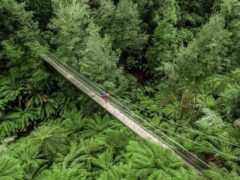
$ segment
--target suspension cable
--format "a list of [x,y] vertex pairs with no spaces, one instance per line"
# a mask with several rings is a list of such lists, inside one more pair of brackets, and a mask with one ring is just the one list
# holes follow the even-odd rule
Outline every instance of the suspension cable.
[[[222,142],[226,144],[227,144],[238,147],[240,148],[240,145],[235,143],[228,142],[226,139],[222,139],[206,134],[204,134],[204,133],[197,130],[195,130],[193,129],[178,123],[177,122],[169,121],[169,119],[161,117],[161,119],[164,119],[171,123],[184,128],[185,129],[190,130],[190,131],[195,133],[198,134],[214,139]],[[106,89],[100,85],[95,83],[91,81],[87,78],[84,76],[79,72],[74,69],[74,71],[87,81],[97,88],[97,89],[102,90],[108,91],[109,92],[114,96],[121,99],[126,102],[131,103],[131,102],[119,96],[118,96],[112,92]],[[139,109],[140,110],[147,112],[149,112],[149,110],[146,110],[134,104],[131,104],[132,105]],[[60,61],[63,62],[63,63],[71,68],[73,68],[74,67],[70,66],[64,62],[62,61],[54,55],[55,54],[49,53],[52,55]],[[152,114],[157,115],[156,113],[152,113]]]

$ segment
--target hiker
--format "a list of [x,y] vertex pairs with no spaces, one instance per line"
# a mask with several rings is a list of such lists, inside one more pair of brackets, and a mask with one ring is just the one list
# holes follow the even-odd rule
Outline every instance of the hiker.
[[105,91],[102,91],[100,94],[101,98],[105,100],[105,102],[108,102],[110,95],[110,93]]
[[104,102],[108,102],[109,101],[110,93],[108,92],[107,91],[103,99],[106,101]]
[[104,98],[106,94],[105,90],[104,92],[103,90],[100,94],[101,97]]

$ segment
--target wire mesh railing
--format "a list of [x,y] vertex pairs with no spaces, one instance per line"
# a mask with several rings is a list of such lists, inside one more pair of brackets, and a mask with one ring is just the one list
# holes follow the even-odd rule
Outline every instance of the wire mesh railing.
[[[99,87],[98,87],[94,84],[93,84],[85,77],[80,74],[75,70],[71,67],[70,67],[65,63],[57,58],[53,54],[49,53],[48,55],[51,59],[55,63],[59,66],[61,66],[68,70],[71,75],[72,75],[78,80],[86,87],[91,91],[95,93],[95,95],[100,96],[100,93],[104,90]],[[119,103],[119,101],[112,97],[110,97],[108,103],[110,104],[117,109],[122,113],[133,121],[139,126],[146,129],[147,127],[147,125],[143,126],[142,122],[140,125],[140,123],[138,123],[143,121],[141,119],[126,108],[123,104]],[[155,136],[152,132],[148,132],[153,136],[154,136],[160,140],[159,137]],[[137,119],[138,121],[135,120]]]
[[[150,134],[165,145],[178,154],[186,161],[188,161],[189,157],[195,161],[189,162],[198,169],[202,169],[204,166],[204,168],[208,165],[199,159],[187,150],[181,145],[165,134],[149,122],[144,119],[137,114],[130,110],[124,105],[116,99],[112,97],[111,96],[108,103],[119,111],[127,117],[138,126],[146,130]],[[72,67],[71,67],[64,62],[57,58],[54,54],[50,53],[46,53],[46,57],[50,58],[55,64],[63,69],[67,70],[68,72],[67,73],[73,76],[79,81],[88,89],[96,95],[99,96],[103,89],[98,86],[82,75],[76,70]]]

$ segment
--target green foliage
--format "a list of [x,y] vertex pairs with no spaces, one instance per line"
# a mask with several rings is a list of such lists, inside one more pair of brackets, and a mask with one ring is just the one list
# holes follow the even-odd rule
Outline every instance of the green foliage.
[[16,132],[17,126],[15,123],[10,121],[4,120],[5,121],[1,122],[0,127],[0,137],[6,137],[11,135],[11,134]]
[[[110,118],[102,109],[55,73],[38,55],[45,53],[48,46],[57,56],[91,80],[102,85],[107,89],[119,96],[123,96],[129,103],[124,104],[142,116],[149,118],[153,124],[165,129],[164,133],[207,162],[212,162],[223,169],[213,169],[203,172],[210,179],[237,179],[240,172],[239,163],[235,157],[239,157],[239,147],[228,143],[240,144],[239,137],[240,74],[239,65],[240,32],[239,27],[240,13],[238,0],[207,1],[183,0],[112,0],[55,0],[51,1],[37,0],[1,0],[0,7],[0,140],[0,152],[5,154],[0,157],[0,179],[180,179],[202,179],[195,171],[184,166],[182,161],[171,152],[151,143],[139,140],[114,119]],[[16,140],[9,142],[4,138],[16,134]],[[47,45],[40,40],[40,34],[44,36],[51,45]],[[136,84],[134,77],[141,81],[141,85]],[[216,138],[226,139],[221,142]],[[137,104],[143,109],[138,109]]]
[[18,161],[19,160],[17,160],[13,158],[2,155],[0,157],[0,175],[1,179],[6,180],[21,180],[23,177],[23,171]]
[[[225,88],[223,92],[220,95],[222,99],[221,100],[224,107],[224,110],[228,116],[232,114],[234,114],[236,118],[237,117],[240,116],[240,113],[238,109],[237,108],[239,104],[239,100],[240,85],[238,84],[228,84]],[[236,110],[235,111],[235,112],[232,111]]]
[[[137,177],[145,178],[148,177],[151,179],[164,178],[177,177],[178,171],[179,170],[183,171],[182,168],[183,164],[182,160],[178,159],[175,155],[173,155],[171,151],[167,149],[163,149],[158,146],[151,143],[142,143],[140,144],[136,142],[130,142],[127,148],[128,150],[128,155],[130,159],[132,162],[133,168],[135,168],[137,172],[136,173]],[[188,178],[196,177],[196,174],[192,173],[190,173]]]
[[213,110],[207,108],[203,108],[202,112],[205,114],[202,118],[197,121],[196,120],[196,124],[201,128],[204,129],[208,129],[210,127],[214,127],[218,126],[223,127],[223,122],[221,116],[214,111],[211,111]]
[[43,180],[47,179],[56,180],[81,180],[85,179],[86,172],[83,170],[79,169],[79,167],[77,166],[72,167],[74,168],[68,168],[60,167],[56,165],[50,170],[47,170],[42,173],[37,179],[38,180]]
[[114,166],[107,170],[106,172],[102,173],[98,179],[101,180],[110,180],[114,179],[119,180],[126,179],[131,180],[135,179],[135,175],[133,170],[129,171],[132,167],[127,165],[121,165],[117,166]]
[[71,1],[66,1],[56,0],[53,5],[54,9],[54,18],[52,18],[49,27],[57,33],[52,39],[53,44],[57,45],[57,49],[56,51],[57,55],[61,57],[61,59],[69,64],[74,66],[78,66],[78,61],[81,56],[82,58],[82,50],[85,48],[84,41],[87,37],[86,28],[90,20],[89,13],[87,10],[87,6],[84,0],[78,1],[75,0]]
[[38,108],[38,112],[41,119],[48,118],[49,118],[54,114],[55,114],[59,105],[57,101],[53,98],[46,98],[43,103],[41,107],[40,105]]
[[31,124],[35,122],[33,121],[36,121],[37,114],[36,113],[34,110],[28,110],[22,111],[20,108],[19,110],[15,112],[5,116],[6,119],[10,121],[15,122],[15,123],[17,127],[20,131],[24,131],[26,127],[27,127]]
[[113,148],[115,150],[119,150],[123,149],[128,142],[128,139],[130,135],[126,130],[124,130],[117,132],[113,131],[109,132],[106,138],[106,145],[109,147]]
[[84,51],[84,55],[83,59],[81,59],[79,63],[80,69],[80,73],[83,73],[83,75],[93,80],[98,83],[103,84],[105,88],[112,90],[115,89],[115,83],[117,79],[118,75],[119,77],[122,71],[117,68],[117,62],[118,58],[116,53],[113,50],[112,52],[111,43],[107,36],[103,38],[99,35],[99,30],[94,23],[90,23],[87,30],[89,34],[89,36],[87,39],[86,45],[86,49]]
[[117,5],[117,6],[113,22],[112,21],[112,26],[110,26],[111,30],[111,36],[113,40],[113,44],[114,48],[119,48],[123,51],[128,51],[130,50],[134,52],[134,51],[138,51],[142,49],[144,45],[145,45],[148,38],[146,34],[142,31],[140,26],[141,22],[137,8],[137,5],[135,4],[130,0],[131,1],[124,0],[120,0]]
[[37,146],[39,147],[39,150],[42,155],[49,161],[51,162],[56,154],[56,153],[60,153],[65,154],[68,152],[69,148],[69,142],[65,132],[65,130],[60,127],[56,126],[45,126],[47,125],[39,127],[36,131],[35,131],[32,133],[31,138],[32,142]]
[[29,109],[28,100],[26,99],[29,94],[34,94],[43,88],[45,88],[46,83],[42,83],[48,78],[48,74],[43,67],[41,62],[38,62],[39,58],[39,54],[45,52],[45,48],[42,47],[39,42],[39,31],[36,24],[32,19],[32,13],[25,10],[25,5],[22,3],[18,3],[13,0],[7,1],[3,0],[0,5],[1,23],[1,37],[0,41],[1,53],[0,58],[2,63],[0,65],[1,72],[0,89],[0,98],[1,110],[5,110],[3,114],[1,111],[1,136],[4,137],[21,131],[25,131],[27,127],[33,125],[38,118],[33,108]]
[[20,0],[21,2],[25,2],[26,4],[26,9],[29,10],[34,11],[34,20],[38,21],[39,25],[41,29],[46,29],[47,24],[48,24],[50,19],[52,15],[52,1],[37,0],[33,2],[34,1],[28,0]]
[[162,111],[163,113],[164,114],[168,117],[174,119],[179,118],[180,116],[180,106],[179,102],[174,102],[173,104],[169,104],[165,107],[164,107]]
[[89,137],[87,138],[94,136],[96,134],[98,134],[98,136],[104,136],[108,130],[110,128],[116,126],[116,124],[111,121],[109,116],[107,115],[102,118],[99,118],[101,117],[95,115],[95,117],[90,119],[86,120],[87,122],[84,129],[83,133],[84,133],[82,137]]
[[86,124],[86,119],[84,119],[82,114],[75,109],[74,110],[67,112],[64,116],[65,118],[62,123],[63,127],[68,131],[66,132],[70,132],[70,134],[77,133],[84,129],[84,127]]
[[235,180],[239,179],[239,176],[235,173],[233,172],[229,174],[226,169],[221,169],[214,166],[213,165],[213,169],[211,170],[206,170],[204,171],[204,175],[210,180],[221,180],[230,179]]
[[22,84],[18,83],[17,84],[13,75],[11,80],[7,79],[6,80],[3,76],[0,81],[1,86],[0,91],[0,98],[4,100],[6,102],[10,101],[14,101],[17,97],[21,98],[21,94],[24,88],[23,89]]
[[230,55],[229,55],[232,59],[232,64],[237,65],[239,65],[238,58],[239,60],[240,54],[238,50],[240,46],[240,28],[239,24],[240,20],[240,2],[236,0],[226,1],[228,0],[223,0],[221,3],[221,12],[225,18],[227,22],[226,25],[227,29],[232,33],[231,40],[232,43],[230,47],[229,46],[230,51]]
[[[237,68],[232,71],[224,75],[218,75],[218,74],[210,76],[204,81],[202,89],[206,89],[207,92],[213,94],[220,97],[217,100],[217,107],[219,107],[222,109],[220,113],[225,114],[227,119],[234,118],[238,118],[240,114],[239,115],[239,111],[237,107],[239,103],[238,99],[239,93],[239,82],[240,78],[239,73],[239,68]],[[209,90],[209,86],[211,87]]]
[[208,23],[204,25],[202,29],[199,33],[196,39],[189,44],[187,48],[183,48],[179,54],[177,60],[176,60],[178,72],[181,78],[184,78],[190,80],[194,80],[201,77],[205,77],[213,73],[220,73],[228,69],[230,63],[230,59],[225,56],[227,56],[228,48],[227,48],[230,42],[230,37],[231,33],[224,29],[225,24],[224,19],[221,15],[216,15],[211,17]]
[[164,64],[166,65],[165,66],[170,64],[173,60],[176,53],[177,44],[177,31],[175,26],[177,22],[177,11],[176,13],[177,6],[175,0],[169,0],[164,2],[162,6],[158,11],[155,16],[154,21],[156,24],[156,28],[155,28],[152,40],[153,40],[153,47],[149,48],[146,54],[147,58],[150,62],[148,64],[152,66],[150,70],[155,69],[159,71],[164,69]]
[[12,148],[12,156],[18,159],[21,163],[21,167],[23,168],[24,172],[24,178],[27,179],[32,179],[36,176],[37,176],[40,171],[41,173],[41,170],[47,166],[45,166],[46,160],[45,162],[42,158],[41,160],[41,156],[39,153],[38,146],[33,145],[32,142],[29,141],[29,139],[25,139],[20,141],[19,146]]
[[101,27],[101,31],[105,33],[110,33],[111,29],[108,27],[111,27],[112,23],[112,22],[114,19],[115,12],[116,8],[112,0],[100,0],[99,3],[99,7],[96,13],[96,18],[97,24]]

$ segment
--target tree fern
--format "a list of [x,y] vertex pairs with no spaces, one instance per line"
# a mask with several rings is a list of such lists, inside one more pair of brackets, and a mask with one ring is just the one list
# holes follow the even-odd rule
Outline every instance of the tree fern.
[[102,173],[101,174],[97,179],[98,180],[114,180],[112,179],[117,180],[135,180],[136,178],[134,169],[129,165],[127,165],[121,164],[117,166],[113,166],[111,167],[107,170]]
[[[130,141],[129,145],[127,146],[128,156],[133,165],[133,166],[137,171],[136,175],[139,177],[144,177],[151,176],[151,174],[158,170],[162,170],[166,173],[172,173],[172,169],[176,170],[175,173],[177,173],[177,170],[182,167],[184,163],[169,150],[167,149],[163,149],[157,145],[150,143],[146,142],[141,144],[136,142]],[[174,174],[171,175],[174,176]]]
[[70,134],[77,133],[78,133],[78,132],[83,130],[87,122],[86,118],[85,120],[82,114],[75,109],[71,111],[69,111],[64,115],[65,119],[63,120],[62,124],[67,130]]
[[93,158],[92,160],[92,164],[96,167],[97,167],[101,170],[107,170],[112,167],[115,162],[114,161],[114,152],[110,149],[109,149],[104,152],[100,154],[99,154],[97,158]]
[[44,103],[43,103],[41,107],[40,105],[38,112],[41,119],[49,118],[56,113],[57,109],[59,105],[57,101],[53,98],[44,97]]
[[98,166],[96,171],[96,162],[95,157],[96,159],[97,154],[103,152],[104,148],[103,143],[105,142],[97,139],[95,140],[91,139],[86,141],[81,141],[80,146],[81,144],[81,151],[82,155],[80,159],[82,160],[80,161],[84,163],[86,168],[91,174],[91,176],[95,176],[99,168]]
[[96,116],[93,117],[95,118],[91,118],[87,119],[87,123],[83,132],[82,137],[92,137],[96,135],[101,136],[105,135],[108,129],[117,125],[116,123],[113,123],[108,115],[104,116],[103,118],[96,115]]
[[147,179],[150,180],[159,180],[157,179],[171,180],[172,178],[172,176],[171,175],[167,173],[162,170],[158,170],[154,171]]
[[182,179],[186,180],[199,179],[200,179],[200,175],[194,170],[196,169],[191,169],[187,170],[184,168],[180,168],[176,174],[175,175],[174,179],[178,180],[182,180]]
[[179,118],[180,114],[180,106],[179,102],[175,101],[177,102],[175,102],[171,104],[166,105],[162,110],[163,114],[165,114],[167,117],[172,118],[174,119]]
[[43,171],[41,175],[35,179],[40,180],[44,180],[48,179],[55,180],[85,180],[87,176],[87,171],[82,168],[77,167],[79,166],[75,166],[71,168],[65,168],[60,166],[55,165],[52,169]]
[[81,162],[81,157],[83,154],[81,149],[79,148],[78,143],[72,143],[69,151],[67,155],[66,155],[59,153],[58,152],[57,156],[55,160],[55,163],[64,168],[70,168],[75,166],[76,165],[81,165],[85,164]]
[[65,130],[57,126],[50,125],[48,126],[44,125],[46,126],[42,126],[35,130],[31,135],[32,142],[37,146],[38,146],[41,153],[47,160],[52,161],[52,160],[57,154],[58,153],[66,154],[68,152],[69,148],[69,144],[68,139],[66,135]]
[[55,115],[58,111],[59,105],[60,107],[60,103],[57,99],[61,97],[57,97],[59,96],[53,97],[49,97],[46,95],[38,93],[37,93],[29,96],[26,100],[25,104],[26,108],[36,108],[36,111],[40,119],[44,119],[49,118],[53,115]]
[[16,99],[21,93],[22,92],[18,89],[12,88],[12,87],[8,85],[5,85],[1,87],[0,90],[1,97],[5,97],[3,98],[7,101],[12,101]]
[[200,108],[204,108],[215,109],[217,108],[217,101],[211,96],[198,95],[196,98],[196,106]]
[[239,96],[240,89],[240,85],[236,83],[234,84],[229,84],[225,87],[224,91],[220,93],[221,98],[220,101],[222,108],[223,106],[223,111],[226,113],[228,118],[231,118],[233,116],[240,116],[240,112],[237,107],[238,107],[239,103],[240,103],[239,100],[240,94]]
[[237,180],[239,179],[239,175],[238,174],[234,172],[230,173],[225,169],[223,168],[221,169],[214,166],[211,169],[203,171],[203,172],[205,176],[206,177],[210,180],[227,180],[225,179]]
[[6,78],[2,78],[0,81],[0,98],[4,98],[5,101],[14,101],[17,97],[21,96],[21,94],[24,88],[22,87],[21,83],[17,83],[13,75],[12,78],[11,75],[10,73],[10,76],[11,78]]
[[204,83],[203,87],[205,90],[205,91],[209,92],[209,91],[213,93],[221,92],[226,85],[230,82],[231,82],[231,78],[230,77],[226,75],[215,74],[210,76],[205,79],[204,78],[203,85]]
[[45,100],[46,102],[47,97],[41,94],[37,93],[35,94],[33,94],[27,98],[26,105],[26,107],[34,107],[38,106],[36,107],[43,105],[44,103]]
[[20,164],[16,159],[12,158],[2,155],[0,157],[0,179],[7,180],[22,180],[23,178],[23,172],[22,168]]
[[239,82],[240,80],[240,68],[237,68],[235,69],[231,72],[232,77],[231,75],[231,77],[237,82]]
[[126,144],[128,144],[129,138],[131,137],[132,133],[128,131],[129,130],[122,128],[124,129],[118,130],[110,130],[107,134],[106,139],[106,143],[105,143],[107,147],[113,148],[115,150],[119,150],[123,149]]
[[80,146],[81,148],[80,149],[83,154],[88,155],[94,155],[98,152],[102,152],[103,148],[104,148],[103,145],[105,142],[103,138],[99,137],[95,139],[92,138],[87,140],[81,140],[80,142]]
[[192,151],[199,154],[207,154],[218,155],[217,150],[218,152],[217,146],[216,146],[210,142],[206,139],[205,141],[205,139],[199,140],[200,139],[195,139],[193,145]]
[[14,122],[19,130],[22,131],[26,130],[27,127],[36,121],[37,117],[37,115],[35,111],[30,109],[26,110],[24,110],[18,109],[17,111],[10,114],[6,115],[6,119],[11,121]]
[[0,135],[1,137],[5,137],[9,136],[17,131],[17,125],[13,122],[8,120],[4,120],[4,121],[0,123]]
[[41,154],[39,154],[38,146],[36,146],[31,142],[30,142],[29,139],[21,141],[18,144],[18,146],[12,149],[11,155],[16,158],[21,162],[23,170],[24,170],[24,179],[33,179],[40,171],[46,167],[46,160],[45,160],[41,158]]
[[103,143],[104,145],[104,140],[100,139],[99,141],[99,139],[93,140],[95,139],[91,139],[87,140],[81,140],[79,145],[78,143],[71,144],[70,152],[66,155],[58,154],[57,159],[56,157],[56,162],[58,166],[62,166],[64,168],[74,168],[75,166],[79,166],[84,167],[88,171],[88,175],[91,176],[95,176],[101,166],[99,164],[98,166],[98,161],[96,157],[98,153],[100,153],[104,150]]

